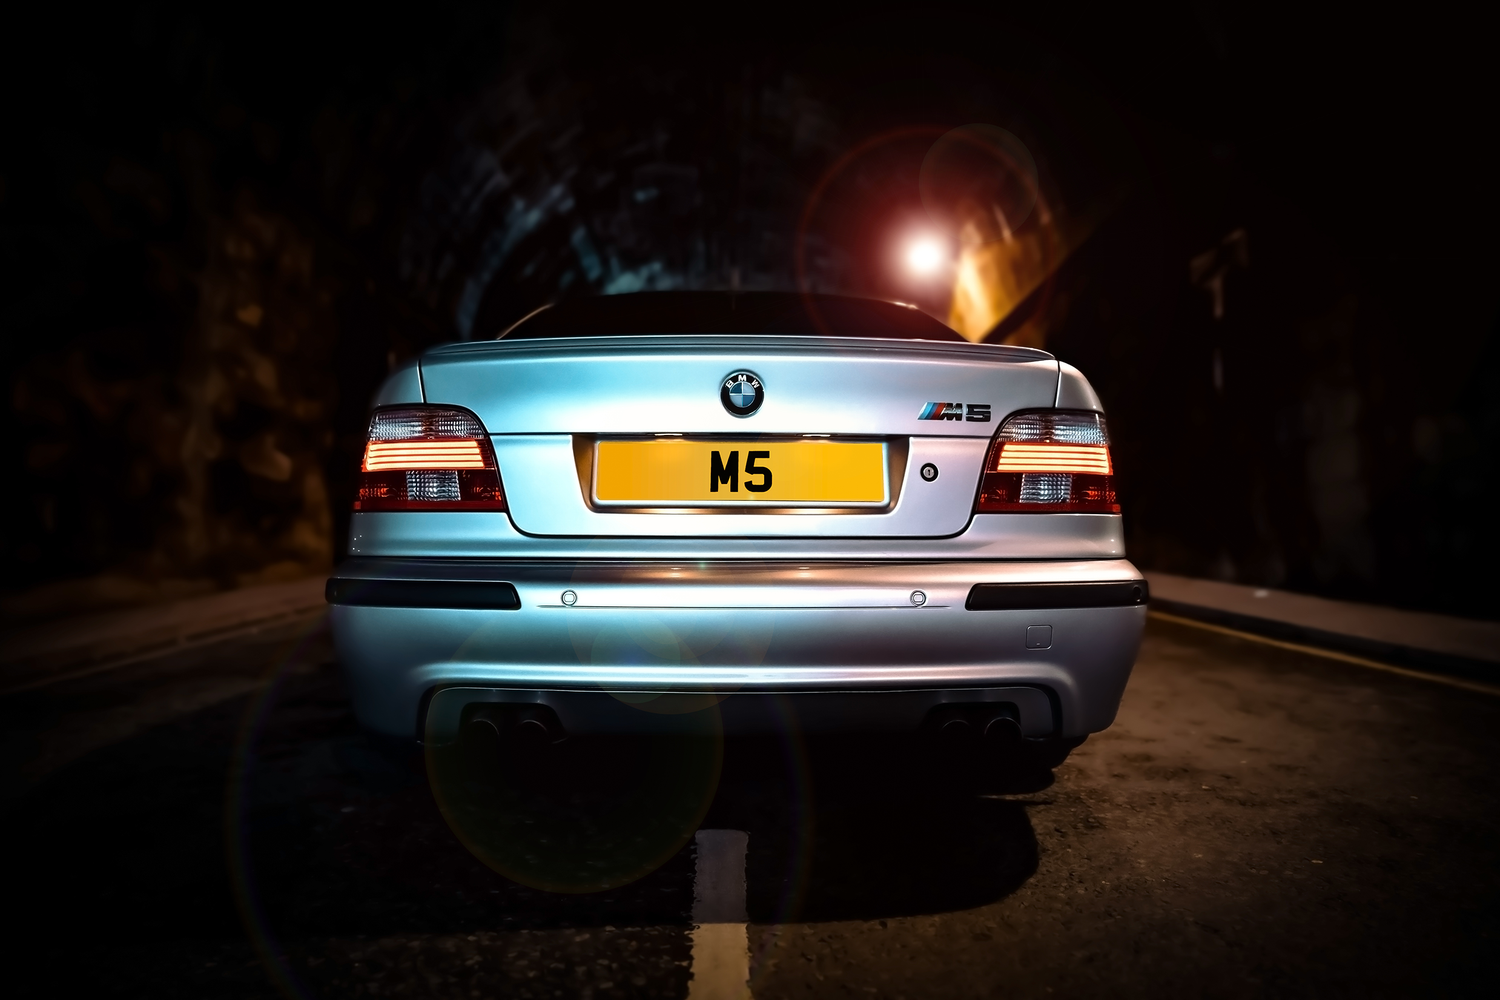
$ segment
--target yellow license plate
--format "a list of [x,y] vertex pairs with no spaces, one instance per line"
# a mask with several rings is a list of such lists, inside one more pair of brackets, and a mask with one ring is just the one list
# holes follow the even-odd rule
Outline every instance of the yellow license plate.
[[888,502],[886,448],[884,442],[790,441],[720,441],[685,439],[662,439],[645,441],[606,440],[595,443],[594,498],[597,504],[643,506],[883,506]]

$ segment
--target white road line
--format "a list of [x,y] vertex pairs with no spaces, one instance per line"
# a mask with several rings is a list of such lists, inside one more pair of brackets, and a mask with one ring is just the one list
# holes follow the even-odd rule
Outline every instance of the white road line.
[[696,835],[696,859],[691,939],[692,978],[690,983],[689,1000],[750,1000],[745,867],[749,834],[736,830],[700,830]]

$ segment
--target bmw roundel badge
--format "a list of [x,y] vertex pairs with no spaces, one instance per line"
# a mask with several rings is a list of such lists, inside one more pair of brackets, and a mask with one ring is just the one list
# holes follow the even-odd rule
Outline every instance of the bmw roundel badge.
[[720,395],[722,404],[729,413],[738,417],[747,417],[755,413],[764,402],[764,387],[759,378],[749,371],[736,371],[725,378],[721,386]]

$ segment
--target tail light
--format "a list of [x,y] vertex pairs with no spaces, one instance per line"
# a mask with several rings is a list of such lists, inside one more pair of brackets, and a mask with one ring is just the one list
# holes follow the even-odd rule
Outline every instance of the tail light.
[[466,410],[423,406],[379,409],[372,415],[361,470],[359,492],[353,508],[360,511],[463,510],[504,511],[506,506],[492,447],[480,421]]
[[1028,512],[1119,513],[1120,507],[1116,497],[1107,431],[1103,415],[1092,412],[1044,411],[1015,414],[1001,426],[986,461],[975,512]]

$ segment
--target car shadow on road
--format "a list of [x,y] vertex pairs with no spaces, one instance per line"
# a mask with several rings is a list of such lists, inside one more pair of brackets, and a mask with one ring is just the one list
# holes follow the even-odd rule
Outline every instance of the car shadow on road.
[[[11,907],[32,917],[15,942],[39,963],[72,962],[80,941],[114,972],[116,986],[151,983],[191,966],[201,977],[181,979],[186,996],[195,982],[221,982],[224,965],[254,963],[245,932],[296,952],[319,940],[489,930],[688,925],[693,899],[693,829],[702,826],[748,831],[748,916],[754,921],[873,919],[980,906],[1011,893],[1037,869],[1037,843],[1025,810],[1026,795],[1044,789],[1051,775],[991,773],[979,786],[951,762],[924,756],[902,740],[730,740],[723,748],[723,770],[700,807],[680,812],[693,823],[676,847],[642,877],[595,892],[560,893],[518,883],[483,865],[455,836],[429,789],[421,761],[382,754],[356,727],[334,664],[286,677],[265,703],[243,698],[194,712],[88,754],[3,805],[11,857],[27,859],[8,873],[6,888]],[[588,752],[614,754],[606,741]],[[562,797],[586,810],[588,798]]]
[[842,736],[798,741],[795,769],[777,765],[778,750],[784,762],[789,741],[770,738],[729,742],[719,793],[704,825],[748,831],[747,902],[752,921],[759,923],[887,918],[965,909],[991,903],[1017,890],[1036,870],[1039,849],[1026,809],[1027,794],[1044,790],[1053,780],[1048,769],[1007,767],[969,747],[946,753],[915,738]]

